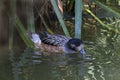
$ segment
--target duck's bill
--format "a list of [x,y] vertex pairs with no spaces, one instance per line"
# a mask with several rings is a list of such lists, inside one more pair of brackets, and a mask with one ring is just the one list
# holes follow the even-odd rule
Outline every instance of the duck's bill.
[[84,49],[85,48],[82,49],[79,51],[83,59],[84,58],[85,58],[86,53]]

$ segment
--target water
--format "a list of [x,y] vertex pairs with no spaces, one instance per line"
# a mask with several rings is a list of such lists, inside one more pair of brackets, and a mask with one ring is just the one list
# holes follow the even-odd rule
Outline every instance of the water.
[[112,35],[109,34],[104,32],[100,32],[102,33],[98,34],[96,39],[92,39],[95,41],[87,41],[85,47],[87,55],[86,59],[85,60],[81,60],[77,55],[78,54],[71,55],[73,54],[68,55],[60,54],[46,55],[44,56],[39,53],[39,51],[33,51],[32,49],[28,48],[20,49],[19,47],[15,49],[12,51],[8,51],[8,49],[1,47],[0,50],[0,80],[120,80],[120,37],[118,34],[116,38],[116,34]]

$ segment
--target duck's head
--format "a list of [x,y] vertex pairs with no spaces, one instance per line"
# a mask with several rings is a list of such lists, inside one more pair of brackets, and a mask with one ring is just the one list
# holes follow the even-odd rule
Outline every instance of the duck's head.
[[69,48],[76,51],[80,53],[83,58],[84,58],[86,53],[85,52],[83,42],[79,39],[77,38],[74,38],[70,39],[67,43]]

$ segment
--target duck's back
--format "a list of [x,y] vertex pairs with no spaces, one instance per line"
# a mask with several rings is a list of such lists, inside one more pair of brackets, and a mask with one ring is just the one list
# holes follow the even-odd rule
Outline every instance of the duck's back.
[[62,35],[56,34],[49,34],[46,32],[41,32],[40,31],[39,36],[42,42],[49,45],[58,46],[63,46],[67,43],[70,38],[68,38]]

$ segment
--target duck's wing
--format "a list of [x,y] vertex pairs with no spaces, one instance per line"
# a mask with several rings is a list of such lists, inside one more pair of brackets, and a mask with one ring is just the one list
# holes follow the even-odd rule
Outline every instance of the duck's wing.
[[55,46],[62,46],[66,44],[70,38],[68,38],[62,35],[56,34],[49,34],[46,32],[43,32],[39,33],[39,36],[40,38],[43,43]]

